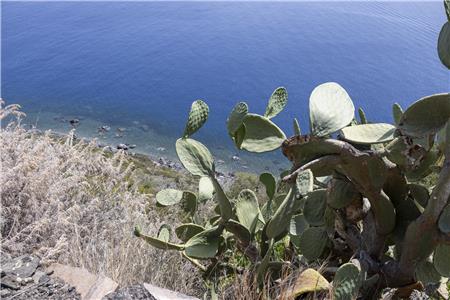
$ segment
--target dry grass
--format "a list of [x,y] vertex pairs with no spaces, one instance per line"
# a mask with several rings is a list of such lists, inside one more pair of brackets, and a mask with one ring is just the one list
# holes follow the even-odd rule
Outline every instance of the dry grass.
[[[161,214],[148,207],[154,207],[154,200],[151,194],[139,190],[142,185],[142,170],[137,174],[129,157],[120,152],[113,155],[106,155],[93,143],[75,143],[71,134],[63,141],[57,141],[48,132],[44,134],[33,134],[20,127],[20,115],[17,105],[0,108],[0,121],[10,113],[19,118],[0,130],[0,189],[1,207],[0,218],[2,255],[6,253],[14,256],[25,253],[33,253],[41,257],[46,264],[55,261],[67,264],[84,267],[95,273],[100,273],[112,278],[122,285],[139,282],[148,282],[192,295],[201,295],[203,290],[202,283],[197,270],[175,252],[166,252],[153,248],[133,236],[133,227],[138,224],[146,233],[155,234],[162,223],[167,223],[174,226],[180,222],[174,215]],[[160,172],[154,172],[153,177],[161,177]],[[154,190],[153,184],[149,183],[148,187]]]

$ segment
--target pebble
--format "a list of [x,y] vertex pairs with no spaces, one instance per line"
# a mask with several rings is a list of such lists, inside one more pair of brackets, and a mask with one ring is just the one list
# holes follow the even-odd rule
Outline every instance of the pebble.
[[130,148],[125,144],[118,144],[116,148],[119,150],[127,150]]
[[68,122],[73,126],[75,126],[79,125],[80,121],[79,119],[75,118],[76,119],[72,119]]
[[234,155],[233,157],[232,155],[232,160],[237,161],[241,160],[240,159],[240,157],[236,155]]

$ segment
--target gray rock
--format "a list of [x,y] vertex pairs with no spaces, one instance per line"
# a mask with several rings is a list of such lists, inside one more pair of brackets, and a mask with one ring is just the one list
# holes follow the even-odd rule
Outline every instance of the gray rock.
[[105,296],[102,300],[156,300],[142,284],[138,284],[131,286],[122,288],[115,291]]
[[72,119],[68,122],[73,126],[74,126],[74,127],[79,125],[80,121],[79,119],[75,118],[76,119]]
[[24,278],[31,277],[39,266],[40,260],[36,257],[29,255],[24,255],[14,259],[6,261],[5,263],[1,265],[1,269],[5,274],[9,274],[13,275],[17,277]]
[[17,290],[20,288],[20,284],[16,281],[17,276],[16,278],[14,275],[6,275],[1,278],[1,287],[10,289]]
[[119,150],[127,150],[130,148],[125,144],[118,144],[116,148]]

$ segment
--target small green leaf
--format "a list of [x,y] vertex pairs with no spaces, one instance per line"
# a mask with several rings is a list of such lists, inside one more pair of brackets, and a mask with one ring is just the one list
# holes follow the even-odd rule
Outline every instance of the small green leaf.
[[301,129],[298,121],[297,118],[294,118],[293,121],[294,135],[296,135],[300,136],[302,133],[301,134]]
[[162,241],[167,242],[171,241],[170,240],[170,234],[171,230],[169,225],[165,224],[163,224],[160,228],[158,232],[157,238]]
[[358,112],[360,119],[360,123],[362,124],[366,124],[368,123],[365,112],[364,111],[361,107],[360,109],[359,107]]
[[286,105],[288,96],[286,89],[283,87],[278,87],[272,94],[269,100],[264,116],[270,119],[274,117],[282,111]]
[[395,103],[394,103],[392,108],[393,116],[394,121],[396,125],[398,125],[400,121],[403,114],[403,110],[400,105],[401,104]]

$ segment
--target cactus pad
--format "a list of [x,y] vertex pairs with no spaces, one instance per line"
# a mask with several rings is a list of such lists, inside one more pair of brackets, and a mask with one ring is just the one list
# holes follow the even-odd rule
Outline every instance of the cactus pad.
[[184,167],[193,175],[202,176],[208,176],[214,173],[214,161],[212,156],[208,149],[201,143],[195,140],[188,138],[181,138],[176,141],[176,151],[179,158]]
[[293,121],[294,135],[298,135],[298,136],[302,134],[301,131],[301,129],[298,121],[297,118],[294,118]]
[[441,61],[443,65],[445,65],[449,70],[450,68],[450,20],[443,25],[443,26],[440,32],[438,40],[438,54]]
[[168,206],[173,205],[178,203],[182,200],[183,196],[183,191],[178,190],[174,189],[166,189],[159,191],[156,195],[156,200],[159,205],[164,206]]
[[198,200],[201,202],[209,200],[213,197],[214,191],[214,187],[212,182],[210,178],[208,177],[201,177],[199,181],[199,185]]
[[447,205],[442,212],[439,219],[438,223],[440,231],[441,231],[446,234],[449,234],[450,232],[450,204],[447,204]]
[[274,238],[278,236],[282,233],[287,230],[290,223],[290,219],[294,213],[292,209],[295,203],[295,192],[292,187],[289,192],[283,201],[279,206],[275,212],[273,216],[268,222],[266,228],[266,235],[270,238]]
[[259,218],[260,212],[261,214],[259,207],[257,198],[254,192],[248,189],[244,189],[239,193],[238,198],[235,204],[236,211],[236,215],[240,223],[252,234],[254,233]]
[[329,241],[327,234],[324,228],[320,227],[310,227],[305,230],[300,237],[299,242],[299,249],[301,253],[304,257],[310,261],[313,261],[321,257],[324,252],[327,245]]
[[197,204],[198,206],[197,197],[194,193],[188,191],[184,191],[183,194],[182,200],[181,202],[183,210],[188,214],[192,216],[194,215],[197,210]]
[[448,277],[446,278],[450,277],[450,245],[441,244],[436,247],[436,248],[434,252],[433,259],[433,263],[435,268],[441,276]]
[[186,223],[188,224],[183,224],[179,226],[175,229],[175,233],[179,239],[183,241],[184,242],[186,242],[195,235],[205,230],[205,228],[199,225],[192,223]]
[[299,214],[294,216],[293,216],[291,220],[290,225],[289,231],[290,235],[295,236],[300,236],[309,226],[309,225],[304,216],[302,215],[304,214]]
[[403,110],[399,103],[394,103],[392,108],[393,118],[396,125],[398,125],[400,122],[401,118],[403,114]]
[[274,117],[280,113],[283,110],[287,103],[288,95],[286,89],[283,87],[278,87],[272,94],[269,100],[264,116],[270,119]]
[[403,134],[413,137],[423,137],[438,132],[446,123],[450,117],[450,94],[446,93],[444,94],[437,94],[425,97],[412,104],[403,114],[398,127]]
[[197,100],[192,103],[192,104],[188,119],[183,136],[185,137],[189,137],[201,128],[208,118],[209,108],[207,104],[201,100]]
[[392,125],[384,123],[377,123],[375,124],[366,124],[351,126],[346,127],[342,129],[342,135],[344,139],[353,143],[360,144],[371,144],[384,143],[390,141],[394,139],[394,135],[395,127]]
[[366,115],[363,109],[360,107],[358,110],[359,117],[360,119],[360,123],[362,124],[366,124],[368,123]]
[[328,205],[336,209],[341,209],[353,202],[356,198],[360,198],[360,195],[352,183],[347,180],[334,178],[331,182],[327,193],[327,197]]
[[360,267],[352,263],[346,263],[339,267],[336,273],[333,281],[334,299],[339,300],[351,300],[356,298],[359,289],[361,285],[361,272]]
[[231,203],[227,196],[223,190],[220,184],[215,177],[211,177],[211,180],[213,184],[215,191],[215,199],[218,201],[220,209],[220,214],[222,218],[226,221],[231,218],[233,214],[232,210],[233,210]]
[[296,279],[294,286],[288,297],[290,299],[296,299],[297,297],[307,293],[316,293],[322,291],[328,291],[330,287],[329,282],[319,273],[315,270],[311,268],[304,270]]
[[174,250],[181,251],[184,249],[184,245],[180,245],[171,243],[161,240],[157,238],[151,237],[141,233],[140,229],[137,227],[135,227],[134,234],[138,237],[143,239],[144,240],[152,246],[159,249],[166,250]]
[[169,225],[165,224],[163,224],[159,229],[157,237],[160,240],[165,242],[169,242],[170,240],[170,236],[171,230]]
[[276,191],[276,181],[274,177],[271,173],[265,172],[266,173],[262,173],[259,177],[259,181],[265,186],[266,193],[269,199],[273,199],[274,196]]
[[424,186],[419,184],[407,184],[408,188],[411,195],[422,207],[426,207],[427,204],[429,199],[429,193],[428,189]]
[[319,226],[324,225],[324,217],[325,211],[327,204],[327,194],[325,189],[320,189],[309,193],[307,196],[303,211],[304,217],[309,224],[313,226]]
[[227,121],[227,129],[230,136],[234,138],[235,134],[241,126],[244,118],[247,115],[248,111],[248,105],[244,102],[239,102],[239,103],[235,105],[235,106],[231,112]]
[[424,260],[417,265],[416,270],[416,275],[417,279],[423,283],[425,285],[430,284],[434,284],[439,283],[441,279],[441,275],[438,273],[433,264],[433,263],[427,260]]
[[258,153],[272,151],[280,147],[283,142],[286,138],[285,134],[283,132],[280,128],[267,118],[259,115],[253,114],[248,114],[243,118],[243,123],[245,126],[245,136],[241,145],[242,148],[250,152],[254,152]]
[[194,236],[186,242],[185,247],[185,254],[190,257],[195,258],[203,259],[210,258],[214,257],[217,253],[219,247],[220,237],[223,229],[216,226],[210,229],[201,232]]
[[310,121],[312,126],[311,130],[312,134],[320,137],[325,136],[337,131],[350,124],[354,117],[355,108],[351,99],[347,92],[338,84],[333,82],[329,82],[317,86],[311,93],[309,105],[310,113]]

